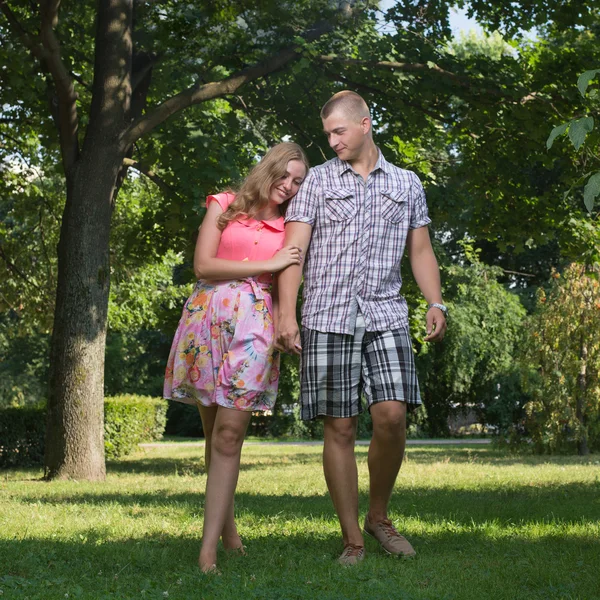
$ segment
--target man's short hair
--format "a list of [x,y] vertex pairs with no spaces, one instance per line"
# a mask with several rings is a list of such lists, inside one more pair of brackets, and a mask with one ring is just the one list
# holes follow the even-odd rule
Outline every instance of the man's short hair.
[[358,93],[348,90],[344,90],[333,95],[323,106],[320,113],[321,119],[327,119],[334,111],[339,110],[354,121],[359,122],[365,117],[370,118],[370,111],[364,99]]

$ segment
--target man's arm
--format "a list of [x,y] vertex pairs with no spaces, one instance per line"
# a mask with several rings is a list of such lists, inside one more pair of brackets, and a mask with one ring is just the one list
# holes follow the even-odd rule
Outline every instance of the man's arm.
[[[406,249],[409,256],[412,271],[416,281],[428,304],[435,303],[443,304],[441,292],[441,284],[438,264],[432,247],[427,226],[409,230],[407,238]],[[446,330],[446,320],[442,311],[435,307],[428,310],[427,315],[427,335],[424,339],[428,341],[442,341]]]
[[[300,355],[300,335],[296,315],[296,308],[298,292],[302,277],[302,270],[303,264],[299,265],[292,265],[279,273],[277,280],[278,292],[278,318],[276,319],[275,348],[282,351]],[[301,248],[302,255],[305,259],[312,232],[312,226],[302,222],[291,221],[286,224],[285,229],[286,234],[284,245],[288,245],[292,243],[297,247]]]

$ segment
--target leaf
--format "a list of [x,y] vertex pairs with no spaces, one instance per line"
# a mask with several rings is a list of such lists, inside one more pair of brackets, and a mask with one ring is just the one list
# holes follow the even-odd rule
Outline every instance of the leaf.
[[586,185],[584,189],[584,203],[590,214],[593,210],[595,199],[600,193],[600,171],[591,176]]
[[582,144],[584,143],[586,135],[593,130],[594,125],[594,121],[593,117],[585,117],[572,122],[571,121],[568,134],[576,150],[579,150]]
[[564,123],[564,124],[554,127],[549,136],[546,143],[547,149],[551,148],[556,137],[565,133],[570,123]]
[[599,73],[600,73],[600,69],[596,69],[594,70],[589,70],[585,72],[580,75],[577,82],[577,86],[582,96],[585,97],[585,94],[591,80]]

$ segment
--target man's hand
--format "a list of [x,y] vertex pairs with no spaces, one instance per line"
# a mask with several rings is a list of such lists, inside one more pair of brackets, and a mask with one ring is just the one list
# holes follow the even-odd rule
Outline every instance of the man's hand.
[[275,333],[275,349],[284,352],[297,355],[300,355],[301,351],[300,334],[298,324],[295,317],[280,317],[277,329]]
[[438,342],[443,340],[447,326],[445,317],[442,311],[439,308],[433,307],[427,311],[426,320],[427,334],[424,340],[427,341]]

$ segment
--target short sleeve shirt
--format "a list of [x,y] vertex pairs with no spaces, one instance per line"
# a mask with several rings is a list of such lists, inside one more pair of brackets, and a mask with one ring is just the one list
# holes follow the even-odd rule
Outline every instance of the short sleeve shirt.
[[[273,221],[263,221],[242,218],[230,221],[223,231],[217,252],[217,258],[242,261],[246,260],[253,261],[270,259],[279,250],[283,247],[285,234],[283,216]],[[213,201],[218,203],[225,212],[235,198],[235,194],[227,193],[221,193],[207,196],[207,206]]]
[[409,325],[407,303],[400,293],[402,282],[400,267],[408,231],[430,224],[423,186],[415,173],[397,167],[386,161],[380,151],[377,163],[365,182],[352,168],[349,163],[336,158],[312,169],[288,206],[285,222],[303,222],[312,225],[312,236],[305,262],[302,319],[303,326],[316,331],[353,334],[358,309],[363,314],[367,331],[387,331]]

